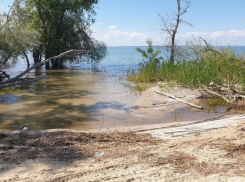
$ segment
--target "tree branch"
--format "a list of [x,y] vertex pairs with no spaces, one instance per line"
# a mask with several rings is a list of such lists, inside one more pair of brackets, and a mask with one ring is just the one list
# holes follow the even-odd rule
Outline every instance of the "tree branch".
[[0,29],[0,31],[6,26],[9,21],[9,15],[11,11],[15,4],[15,2],[13,2],[13,3],[9,10],[7,14],[7,19],[5,23]]
[[33,79],[25,81],[23,81],[21,80],[16,82],[3,85],[0,85],[0,89],[3,88],[17,85],[21,85],[33,83],[38,81],[42,79],[46,79],[48,77],[44,76],[43,76]]
[[[27,83],[31,83],[39,80],[44,78],[45,77],[40,77],[29,81],[24,83],[20,80],[21,78],[22,77],[28,73],[32,70],[40,66],[41,66],[47,62],[50,62],[48,61],[59,59],[71,53],[76,52],[85,53],[92,52],[89,50],[78,50],[73,49],[69,50],[56,56],[52,57],[37,64],[36,64],[29,68],[25,71],[21,73],[15,77],[11,79],[4,81],[0,83],[0,88],[2,88],[15,85],[20,85],[21,83],[25,84]],[[14,84],[9,84],[12,83]]]

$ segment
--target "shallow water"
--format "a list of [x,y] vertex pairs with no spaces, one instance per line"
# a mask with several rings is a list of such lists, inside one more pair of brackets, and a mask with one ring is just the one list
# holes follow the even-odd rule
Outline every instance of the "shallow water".
[[[55,70],[45,71],[44,69],[36,70],[29,75],[38,77],[43,74],[47,75],[48,79],[28,86],[16,93],[6,94],[0,95],[0,131],[18,130],[21,124],[28,126],[33,130],[56,128],[86,129],[87,130],[105,128],[112,128],[138,126],[153,124],[158,124],[178,122],[193,121],[223,116],[226,113],[222,109],[218,112],[209,112],[208,110],[200,111],[188,107],[180,108],[170,112],[166,115],[161,117],[157,117],[140,114],[137,109],[131,104],[138,99],[139,95],[129,87],[124,85],[128,85],[124,79],[128,68],[136,68],[141,59],[140,55],[134,52],[136,48],[128,47],[122,48],[108,48],[109,56],[99,65],[93,68],[88,64],[68,65],[68,68],[64,70]],[[25,69],[25,62],[20,62],[13,71],[13,75]]]
[[[46,72],[48,79],[39,82],[20,90],[20,93],[6,94],[0,96],[0,131],[18,130],[21,124],[28,126],[33,130],[56,128],[86,129],[87,130],[103,128],[112,128],[137,126],[153,124],[159,124],[173,122],[193,121],[202,119],[206,119],[223,115],[225,113],[201,112],[197,112],[197,110],[186,107],[170,112],[165,117],[156,117],[140,114],[132,103],[138,99],[139,95],[129,87],[127,87],[124,80],[117,76],[103,72],[72,69],[65,70],[54,70]],[[42,70],[36,70],[36,76],[43,74]]]
[[[97,121],[102,121],[105,114],[111,110],[125,112],[132,109],[126,105],[136,99],[135,94],[131,92],[129,88],[125,87],[119,83],[119,77],[115,77],[101,72],[95,72],[76,70],[61,70],[57,71],[47,71],[46,73],[49,79],[41,81],[30,86],[27,91],[23,90],[17,94],[6,94],[0,96],[0,130],[9,130],[18,129],[20,123],[29,126],[33,129],[56,128],[69,128],[73,126],[80,128],[93,128]],[[39,71],[37,75],[41,74]]]

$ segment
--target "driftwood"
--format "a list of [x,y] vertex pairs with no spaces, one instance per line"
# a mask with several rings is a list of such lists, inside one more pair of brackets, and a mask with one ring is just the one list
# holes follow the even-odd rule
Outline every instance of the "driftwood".
[[41,66],[47,62],[50,62],[48,61],[59,59],[65,56],[74,52],[84,52],[82,53],[92,52],[89,50],[76,50],[72,49],[72,50],[67,51],[56,56],[50,58],[39,63],[34,65],[26,70],[15,77],[7,80],[5,81],[0,82],[0,89],[3,88],[16,85],[21,85],[35,82],[42,79],[46,78],[47,77],[43,76],[30,80],[26,81],[25,79],[21,78],[32,70],[40,66]]
[[[204,92],[209,95],[212,95],[217,96],[223,98],[226,102],[231,103],[233,103],[245,98],[244,93],[240,92],[233,87],[235,86],[233,86],[236,79],[236,77],[234,77],[231,81],[229,75],[227,81],[228,81],[228,85],[225,84],[221,86],[212,82],[208,85],[211,87],[205,87],[207,86],[203,85],[200,84],[200,87],[202,87]],[[200,83],[200,81],[198,82]]]
[[32,131],[22,132],[21,130],[17,131],[7,132],[0,132],[0,138],[4,138],[8,136],[21,137],[27,138],[28,139],[32,139],[39,138],[45,136],[49,136],[66,135],[76,135],[80,133],[84,133],[81,131],[65,129],[46,129],[48,130]]
[[162,92],[159,91],[154,88],[152,88],[155,92],[159,94],[164,95],[171,98],[186,104],[199,109],[203,109],[203,106],[201,106],[188,102],[181,99],[177,98],[174,96],[170,94]]
[[207,86],[202,85],[203,88],[204,86],[204,90],[210,94],[223,98],[226,102],[231,103],[231,101],[223,95],[211,90],[206,87]]

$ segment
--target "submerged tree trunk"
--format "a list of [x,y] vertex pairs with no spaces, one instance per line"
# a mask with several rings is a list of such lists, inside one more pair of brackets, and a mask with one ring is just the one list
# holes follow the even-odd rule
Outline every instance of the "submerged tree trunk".
[[[50,69],[50,62],[45,62],[45,66],[46,70]],[[49,57],[48,53],[45,53],[45,59],[46,61]]]
[[41,44],[38,48],[34,48],[33,50],[33,54],[34,64],[40,63],[41,62],[42,52],[42,48]]
[[27,62],[27,66],[29,69],[30,65],[29,59],[25,51],[23,51],[23,55],[25,56]]

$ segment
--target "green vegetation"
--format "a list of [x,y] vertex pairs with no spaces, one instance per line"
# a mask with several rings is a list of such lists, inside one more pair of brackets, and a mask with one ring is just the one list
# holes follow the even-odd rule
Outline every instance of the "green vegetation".
[[231,106],[231,104],[226,102],[224,99],[220,98],[212,98],[214,99],[210,99],[208,102],[209,106],[213,107],[220,106],[227,107]]
[[153,47],[152,46],[152,40],[150,39],[147,40],[148,47],[149,48],[145,51],[139,48],[136,48],[136,50],[140,53],[141,53],[143,59],[141,63],[139,65],[140,68],[138,72],[133,71],[135,70],[128,71],[128,78],[132,81],[149,82],[156,81],[158,78],[158,74],[160,66],[160,61],[164,59],[163,58],[157,56],[162,52],[159,50],[154,51]]
[[0,96],[1,94],[12,93],[19,93],[20,91],[20,89],[16,87],[8,87],[0,89]]
[[[96,40],[92,37],[92,31],[90,27],[95,21],[94,17],[96,14],[95,10],[95,6],[98,2],[98,0],[85,0],[81,1],[75,0],[68,0],[64,1],[56,0],[51,1],[49,0],[41,0],[37,1],[27,0],[25,3],[25,9],[30,18],[29,26],[33,29],[37,30],[41,36],[40,37],[40,42],[39,46],[34,48],[33,55],[35,62],[40,62],[40,57],[43,53],[45,55],[45,59],[55,56],[61,53],[71,49],[88,50],[92,50],[91,53],[82,54],[78,54],[82,59],[77,59],[77,56],[66,58],[72,61],[80,61],[86,58],[86,61],[93,61],[97,62],[102,59],[105,55],[106,51],[106,47],[104,43]],[[51,62],[51,68],[63,68],[63,60],[57,60]],[[49,68],[49,63],[47,63],[45,67]]]
[[[238,84],[244,88],[245,82],[245,63],[242,58],[237,56],[231,48],[223,49],[219,50],[211,46],[207,47],[198,45],[194,46],[188,47],[188,51],[193,50],[198,54],[191,54],[194,55],[192,60],[185,60],[177,62],[174,65],[171,61],[167,60],[160,62],[160,58],[157,58],[157,55],[161,52],[158,50],[153,54],[153,51],[149,51],[145,52],[141,50],[143,58],[147,58],[147,60],[143,60],[139,66],[139,70],[136,72],[135,70],[128,72],[128,79],[132,81],[139,82],[151,82],[160,81],[177,84],[185,87],[194,88],[198,88],[200,84],[207,85],[211,82],[221,85],[228,82],[228,80],[236,79],[235,83]],[[152,50],[152,42],[148,42],[148,49]],[[151,59],[153,55],[154,59]]]
[[146,90],[146,86],[144,86],[137,84],[134,89],[137,91],[142,92],[140,91],[145,91]]
[[[21,7],[20,9],[20,2],[16,1],[15,1],[13,5],[9,14],[0,14],[0,69],[4,69],[9,64],[10,60],[16,61],[14,60],[16,60],[18,56],[24,56],[26,59],[26,51],[30,50],[33,47],[37,46],[39,43],[38,38],[39,40],[39,35],[37,31],[33,29],[31,29],[27,26],[29,19],[27,15]],[[27,63],[28,65],[29,61],[27,58]]]
[[[30,65],[27,55],[28,50],[33,53],[34,64],[39,63],[45,56],[45,59],[58,55],[63,52],[73,49],[84,50],[91,50],[90,52],[82,53],[73,53],[73,55],[65,58],[66,60],[79,62],[82,61],[99,62],[106,54],[106,47],[104,43],[96,40],[91,36],[93,32],[90,27],[95,21],[95,6],[98,2],[98,0],[85,0],[81,1],[75,0],[68,0],[64,1],[56,0],[41,0],[37,1],[27,0],[15,0],[8,14],[0,13],[0,65],[4,70],[4,67],[10,60],[19,56],[26,57],[28,65]],[[51,60],[51,68],[64,68],[64,59]],[[49,62],[45,64],[47,69],[50,67]]]

